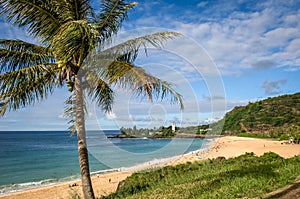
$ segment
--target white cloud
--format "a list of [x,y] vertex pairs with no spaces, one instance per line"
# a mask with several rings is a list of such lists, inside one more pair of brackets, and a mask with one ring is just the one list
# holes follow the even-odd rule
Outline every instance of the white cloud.
[[270,48],[274,48],[283,47],[292,39],[297,38],[299,35],[299,29],[293,27],[289,28],[286,28],[280,27],[273,30],[266,32],[263,36],[263,41],[266,45],[266,47]]
[[106,114],[106,118],[109,120],[113,120],[118,118],[117,117],[115,113],[114,112],[110,112]]
[[[240,3],[231,1],[225,4],[217,4],[206,9],[206,2],[199,3],[198,6],[204,8],[204,12],[199,12],[188,10],[186,16],[190,16],[189,20],[185,18],[180,17],[175,20],[166,12],[166,8],[159,10],[165,11],[162,18],[162,13],[158,12],[158,15],[153,15],[149,18],[144,18],[147,22],[144,21],[138,24],[145,26],[152,24],[160,25],[164,27],[168,27],[182,33],[186,36],[194,39],[201,44],[223,74],[232,75],[236,75],[250,69],[261,69],[261,67],[253,68],[258,61],[269,60],[277,64],[264,68],[275,67],[288,67],[290,71],[299,68],[300,58],[300,51],[298,47],[297,48],[300,36],[300,25],[299,21],[300,11],[293,8],[293,2],[288,2],[285,4],[279,1],[256,2],[251,4],[251,10],[236,9]],[[185,45],[178,43],[177,44],[183,54],[192,55],[199,51],[194,46]],[[194,63],[198,63],[202,59],[198,54],[197,56],[187,56],[188,60]],[[209,70],[209,67],[201,67],[201,73],[217,72]],[[223,11],[218,14],[216,10]],[[182,72],[185,69],[181,68]]]
[[25,32],[25,30],[12,25],[10,23],[2,22],[0,20],[0,26],[2,30],[6,30],[0,32],[0,38],[3,39],[16,39],[21,40],[32,43],[36,43],[38,42],[31,37],[30,36],[26,30]]
[[205,7],[208,3],[207,1],[203,1],[197,4],[198,9],[199,8]]
[[252,67],[255,69],[268,69],[274,67],[274,65],[277,63],[275,63],[271,60],[261,60],[257,61],[258,62],[252,64]]
[[280,86],[286,84],[287,80],[284,79],[284,80],[271,81],[265,80],[262,85],[261,87],[264,89],[266,94],[269,95],[273,95],[278,94],[282,92]]
[[68,117],[63,113],[62,113],[58,115],[58,118],[61,119],[68,119]]
[[294,56],[295,56],[299,55],[300,51],[299,47],[300,45],[300,38],[295,38],[297,39],[293,39],[286,48],[286,52],[288,52]]
[[205,123],[209,124],[214,123],[220,120],[221,119],[223,118],[219,117],[216,117],[214,118],[208,118],[204,120],[204,124]]

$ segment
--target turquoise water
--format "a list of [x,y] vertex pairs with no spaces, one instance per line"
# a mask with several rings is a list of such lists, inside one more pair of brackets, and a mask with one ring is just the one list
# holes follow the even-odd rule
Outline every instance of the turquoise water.
[[[79,178],[79,167],[77,149],[77,138],[64,131],[38,131],[30,132],[12,131],[6,132],[2,131],[0,135],[0,193],[9,192],[34,186],[40,186],[72,179]],[[118,131],[90,131],[87,134],[90,157],[90,167],[92,172],[117,168],[134,166],[144,162],[165,158],[178,155],[200,149],[203,144],[203,140],[199,139],[108,139],[105,137],[121,133]]]

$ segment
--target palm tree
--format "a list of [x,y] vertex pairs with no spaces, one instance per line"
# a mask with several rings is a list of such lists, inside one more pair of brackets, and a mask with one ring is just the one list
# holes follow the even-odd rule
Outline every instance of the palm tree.
[[13,110],[44,100],[54,92],[55,88],[67,86],[71,96],[66,102],[69,106],[65,111],[71,118],[75,132],[78,138],[78,148],[83,194],[85,198],[94,198],[89,169],[88,150],[86,143],[85,116],[85,95],[91,98],[105,112],[111,111],[114,93],[113,89],[117,86],[134,90],[136,93],[148,96],[151,101],[154,96],[171,99],[173,103],[178,103],[182,108],[182,100],[180,95],[173,89],[169,83],[161,80],[149,74],[140,67],[134,64],[140,48],[146,49],[147,46],[162,47],[165,41],[180,35],[174,32],[163,32],[139,37],[111,47],[112,37],[117,34],[123,21],[127,16],[127,12],[137,4],[135,2],[131,3],[123,0],[101,0],[100,11],[96,13],[89,0],[0,0],[1,16],[5,17],[7,21],[19,27],[26,29],[31,36],[37,39],[38,45],[19,40],[0,40],[0,114],[4,115],[6,111]]

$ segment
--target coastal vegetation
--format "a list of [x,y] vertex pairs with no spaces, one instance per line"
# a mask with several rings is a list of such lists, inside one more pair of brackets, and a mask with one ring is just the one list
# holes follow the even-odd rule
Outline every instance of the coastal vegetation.
[[149,129],[145,128],[145,129],[143,128],[137,129],[135,125],[133,128],[126,128],[122,127],[120,130],[121,134],[116,136],[116,138],[140,138],[144,137],[151,138],[171,138],[177,135],[176,131],[180,129],[177,127],[175,127],[175,131],[173,133],[172,128],[172,126],[166,127],[162,126],[158,128]]
[[24,29],[36,40],[32,43],[15,39],[0,39],[0,115],[4,115],[9,110],[17,110],[44,100],[58,88],[68,89],[69,97],[66,101],[65,115],[70,118],[71,125],[70,130],[78,137],[78,153],[84,198],[94,198],[90,175],[87,144],[86,139],[85,118],[86,114],[85,99],[89,98],[96,103],[104,113],[111,111],[114,100],[114,88],[120,88],[131,90],[138,96],[146,96],[151,100],[156,96],[161,99],[168,98],[170,102],[178,103],[183,109],[181,95],[176,92],[169,83],[151,75],[141,67],[134,64],[141,47],[144,52],[147,47],[161,48],[166,41],[181,34],[173,32],[163,32],[150,34],[129,40],[113,47],[113,41],[128,13],[138,3],[119,0],[102,0],[95,9],[91,6],[91,2],[87,0],[65,0],[39,1],[0,0],[0,15],[12,24]]
[[245,106],[239,106],[228,112],[223,119],[215,123],[183,127],[176,127],[175,133],[171,134],[167,134],[162,132],[172,128],[171,126],[167,127],[160,126],[162,127],[151,129],[137,129],[136,127],[130,128],[121,128],[121,132],[128,137],[136,138],[141,137],[159,138],[168,137],[184,137],[190,135],[196,137],[201,137],[217,135],[234,135],[246,137],[261,138],[274,138],[280,140],[288,140],[292,137],[295,143],[300,143],[300,93],[296,93],[289,95],[284,95],[255,102],[251,102]]
[[173,133],[172,128],[171,126],[170,126],[166,128],[162,127],[161,132],[160,134],[154,134],[153,137],[156,138],[170,138],[176,136],[176,132],[174,131]]
[[168,127],[161,126],[157,128],[150,129],[144,128],[137,129],[135,125],[133,128],[126,128],[122,127],[120,130],[121,134],[114,137],[117,138],[140,138],[144,137],[151,138],[171,138],[176,136],[177,137],[192,137],[194,134],[195,138],[198,135],[205,135],[210,130],[209,125],[199,125],[197,126],[179,127],[175,127],[174,131],[172,131],[172,126],[168,126]]
[[260,157],[255,156],[253,153],[247,153],[238,157],[228,159],[220,158],[209,160],[205,160],[173,166],[144,171],[134,174],[119,184],[117,191],[108,196],[101,199],[124,198],[183,198],[181,199],[197,198],[258,198],[268,193],[290,184],[296,180],[296,177],[300,175],[300,156],[287,159],[281,157],[273,152],[269,152]]
[[208,124],[202,124],[204,125],[193,126],[183,127],[178,129],[178,133],[191,134],[197,134],[201,135],[200,134],[204,135],[208,133],[210,130],[210,125]]
[[243,132],[249,132],[259,134],[267,134],[273,137],[277,137],[284,132],[282,130],[286,128],[285,133],[292,129],[299,130],[298,127],[300,127],[300,93],[296,93],[291,95],[284,95],[255,102],[250,102],[249,105],[236,107],[231,111],[226,114],[224,118],[225,122],[223,128],[223,134],[235,134]]
[[249,133],[245,132],[239,133],[236,135],[242,137],[261,138],[264,138],[268,139],[273,138],[277,139],[281,141],[286,140],[288,140],[292,139],[294,143],[299,144],[300,144],[300,126],[292,125],[288,127],[283,127],[270,130],[269,132],[264,134],[254,133]]
[[[284,95],[263,100],[255,102],[251,102],[245,106],[239,106],[228,112],[222,120],[216,123],[210,125],[214,133],[215,130],[222,127],[222,133],[224,135],[235,135],[247,137],[264,138],[275,138],[281,140],[287,140],[292,136],[298,144],[300,140],[300,93],[297,93],[289,95]],[[222,124],[224,124],[223,128]]]

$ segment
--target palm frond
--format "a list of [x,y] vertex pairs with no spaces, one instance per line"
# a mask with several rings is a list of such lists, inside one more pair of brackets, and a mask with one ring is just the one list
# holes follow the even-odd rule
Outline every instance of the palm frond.
[[33,65],[39,65],[45,63],[49,63],[54,62],[53,56],[52,55],[47,48],[37,45],[29,43],[19,40],[8,40],[0,39],[0,73],[5,72],[9,72],[14,71],[20,69],[29,67]]
[[163,81],[155,77],[148,73],[142,68],[134,65],[130,63],[119,61],[114,61],[104,68],[101,74],[109,83],[110,84],[115,84],[121,87],[128,89],[133,90],[137,96],[148,97],[151,102],[154,98],[163,100],[164,99],[168,99],[172,103],[178,103],[181,109],[184,109],[182,98],[180,94],[173,89],[172,85],[166,81]]
[[60,26],[63,19],[61,19],[61,10],[59,10],[60,4],[65,1],[55,0],[34,0],[36,1],[28,0],[0,0],[0,5],[2,8],[0,15],[4,15],[9,22],[20,27],[26,27],[26,28],[32,36],[40,38],[44,42],[49,41],[56,32]]
[[127,3],[123,0],[102,0],[101,9],[100,13],[97,17],[96,28],[98,31],[100,35],[99,40],[100,44],[103,44],[103,42],[110,40],[110,39],[112,35],[117,33],[117,32],[121,27],[122,22],[127,18],[127,11],[134,7],[137,3],[136,2],[128,3]]
[[16,110],[27,105],[33,104],[38,101],[45,99],[54,89],[57,84],[56,77],[56,73],[52,70],[49,69],[54,67],[50,64],[48,65],[39,65],[26,68],[11,72],[5,73],[0,75],[0,115],[3,115],[7,109],[12,110]]
[[[95,46],[97,33],[91,27],[84,19],[80,21],[71,21],[62,25],[60,29],[53,39],[53,42],[51,47],[52,51],[56,54],[56,59],[61,60],[65,62],[77,62],[73,64],[78,64],[80,65],[87,55],[87,53],[91,51]],[[78,58],[78,60],[73,60],[74,56]]]
[[101,107],[102,110],[106,112],[110,112],[112,109],[113,102],[114,98],[113,91],[108,84],[99,77],[95,71],[90,71],[87,76],[86,79],[86,88],[87,94],[92,100],[92,101],[96,102],[99,107]]
[[131,67],[131,70],[117,80],[116,81],[120,86],[129,88],[133,90],[137,96],[147,96],[151,102],[155,96],[158,100],[160,98],[161,100],[166,99],[170,101],[172,103],[178,103],[181,109],[183,109],[184,108],[182,98],[182,96],[172,88],[172,85],[166,81],[163,81],[145,72],[143,68],[134,66],[136,67]]
[[84,20],[91,21],[95,19],[96,15],[94,12],[94,10],[90,5],[90,0],[69,0],[67,1],[61,1],[59,5],[59,10],[64,11],[60,13],[62,14],[61,18],[64,19],[64,22],[80,20]]
[[68,118],[69,118],[69,120],[68,124],[70,124],[69,128],[68,129],[71,133],[73,136],[76,132],[76,109],[75,96],[73,92],[72,94],[65,102],[66,106],[65,107],[64,116]]
[[163,47],[164,43],[166,40],[175,38],[176,36],[180,36],[180,34],[175,32],[159,32],[161,33],[156,33],[144,36],[129,40],[125,42],[100,52],[96,50],[92,51],[94,52],[89,53],[88,57],[85,61],[85,66],[92,66],[96,73],[99,73],[101,77],[104,77],[105,81],[112,83],[121,76],[127,73],[127,71],[131,69],[132,64],[135,60],[137,58],[139,49],[143,47],[145,52],[149,44],[157,48]]
[[149,45],[156,48],[162,48],[167,40],[173,39],[176,37],[181,36],[181,34],[176,32],[159,32],[157,33],[151,34],[143,36],[128,40],[120,44],[107,49],[106,49],[99,54],[99,59],[104,59],[102,58],[115,60],[115,59],[124,61],[132,63],[136,58],[138,54],[140,47],[141,49],[142,47],[147,55],[147,49]]

